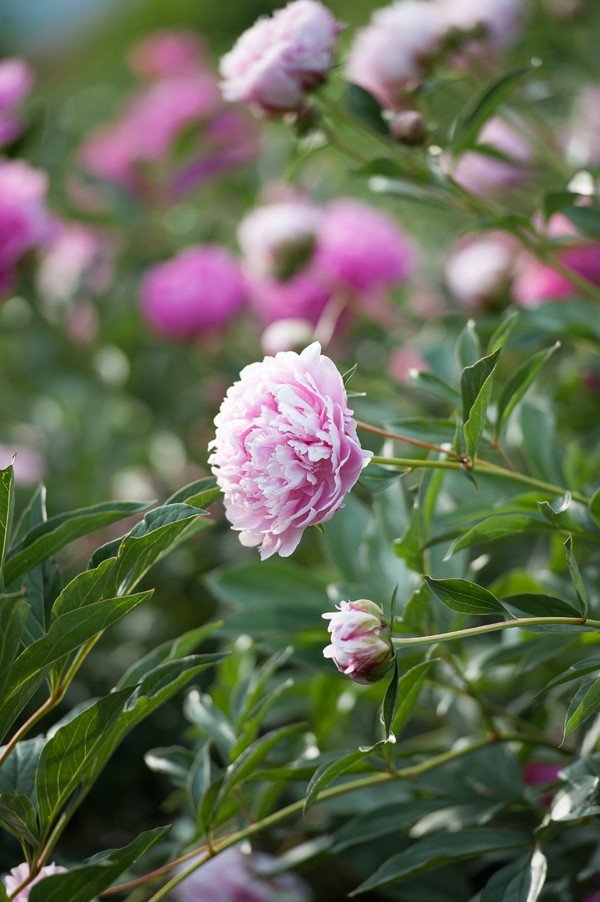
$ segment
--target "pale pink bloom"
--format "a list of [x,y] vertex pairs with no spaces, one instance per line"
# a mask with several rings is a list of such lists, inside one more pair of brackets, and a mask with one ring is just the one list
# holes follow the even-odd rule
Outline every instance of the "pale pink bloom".
[[261,348],[265,354],[274,355],[280,351],[295,350],[304,346],[312,339],[314,330],[313,325],[309,320],[297,318],[275,320],[266,327],[261,336]]
[[37,274],[38,287],[43,298],[53,302],[67,301],[83,289],[96,293],[102,292],[107,288],[113,273],[112,259],[114,252],[114,247],[100,231],[82,223],[63,221],[56,219],[53,223],[52,232],[41,254]]
[[46,173],[31,167],[23,161],[0,159],[0,271],[7,273],[24,253],[47,238],[49,230],[49,219],[45,204],[47,185]]
[[244,261],[250,272],[260,276],[274,276],[278,278],[286,278],[294,274],[310,257],[314,247],[321,216],[318,209],[306,202],[290,202],[276,203],[254,209],[242,221],[238,229],[238,241],[244,257]]
[[[42,868],[39,874],[20,892],[16,896],[12,897],[12,902],[26,902],[29,898],[31,888],[46,877],[55,874],[66,873],[66,869],[53,863]],[[5,889],[9,895],[26,879],[30,872],[29,865],[25,862],[14,868],[2,879]]]
[[248,278],[250,305],[265,324],[287,319],[303,319],[316,326],[331,297],[331,290],[313,269],[297,273],[284,281],[273,278]]
[[377,683],[389,670],[394,656],[390,628],[384,618],[381,608],[371,600],[361,599],[353,602],[342,601],[335,612],[322,614],[323,618],[331,620],[328,629],[331,634],[331,644],[323,650],[324,657],[333,659],[337,669],[359,684]]
[[0,444],[0,470],[9,466],[14,456],[14,478],[16,484],[25,485],[32,485],[42,480],[45,476],[46,468],[43,456],[35,449],[26,444]]
[[311,902],[312,893],[307,885],[294,874],[286,872],[269,875],[269,870],[276,859],[272,856],[261,853],[245,854],[239,846],[233,846],[218,855],[208,860],[178,885],[174,892],[174,898],[179,902]]
[[152,328],[165,337],[177,340],[191,339],[209,331],[225,327],[236,314],[245,300],[246,290],[244,280],[236,260],[226,249],[216,245],[190,246],[167,262],[152,267],[147,271],[142,283],[140,301],[142,314]]
[[332,65],[337,34],[341,26],[337,23],[328,9],[316,0],[295,0],[269,18],[262,17],[240,37],[230,52],[222,58],[220,68],[223,96],[228,101],[240,101],[250,105],[258,111],[269,113],[280,113],[299,110],[303,106],[305,94],[323,82]]
[[372,455],[361,448],[342,378],[331,360],[322,354],[319,343],[315,342],[298,354],[289,350],[245,367],[240,374],[240,378],[229,390],[215,419],[216,436],[209,446],[211,452],[209,462],[224,496],[226,514],[233,528],[239,531],[242,545],[260,547],[261,558],[265,559],[276,553],[285,558],[295,550],[305,528],[328,521],[343,505],[344,496],[353,486]]
[[519,247],[513,238],[502,232],[491,231],[480,235],[470,236],[455,243],[452,247],[444,265],[445,281],[452,294],[466,311],[473,312],[493,308],[506,293],[512,277],[515,258]]
[[425,75],[428,65],[440,49],[444,34],[444,22],[436,3],[425,0],[399,0],[389,6],[377,10],[373,13],[369,26],[358,32],[346,65],[346,78],[369,91],[387,108],[403,107],[405,90],[418,85]]
[[153,32],[141,41],[129,54],[128,61],[133,71],[140,77],[149,79],[160,78],[183,74],[199,69],[205,62],[205,47],[200,38],[192,32],[183,30],[164,30]]
[[33,84],[34,78],[33,70],[24,59],[17,57],[13,57],[0,60],[0,114],[19,105],[29,93]]
[[323,270],[333,281],[363,293],[367,293],[405,282],[414,270],[416,262],[415,250],[402,230],[391,217],[358,201],[350,199],[340,199],[329,204],[324,210],[318,236],[315,257],[315,265]]
[[478,28],[482,29],[481,41],[486,44],[499,49],[513,41],[517,36],[523,23],[524,17],[524,5],[523,0],[439,0],[439,5],[447,27],[452,27],[467,31]]
[[489,147],[499,153],[501,157],[474,150],[463,153],[454,166],[451,174],[458,183],[476,195],[483,196],[506,188],[521,182],[529,176],[532,162],[532,152],[527,140],[513,127],[499,117],[492,117],[483,127],[478,138],[478,143]]

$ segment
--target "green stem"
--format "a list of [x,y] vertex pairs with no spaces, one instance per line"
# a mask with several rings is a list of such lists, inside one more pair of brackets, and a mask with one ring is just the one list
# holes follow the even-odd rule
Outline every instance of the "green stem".
[[[482,476],[487,474],[525,485],[551,495],[563,495],[569,491],[566,487],[557,486],[513,470],[509,470],[495,464],[477,458],[472,463],[472,471]],[[447,460],[439,461],[427,459],[390,458],[375,456],[371,458],[371,462],[383,465],[409,469],[428,468],[440,469],[461,470],[465,464],[460,462]],[[582,493],[571,491],[571,497],[582,504],[589,505],[589,500]]]
[[426,636],[392,638],[392,643],[396,648],[407,647],[425,646],[437,643],[514,628],[521,628],[526,629],[530,626],[545,625],[563,625],[584,626],[593,629],[600,630],[600,621],[591,619],[559,617],[532,617],[528,618],[518,618],[444,633]]
[[359,420],[355,420],[356,426],[361,429],[397,441],[437,452],[457,459],[456,453],[450,449],[446,449],[434,444],[398,434],[371,425]]

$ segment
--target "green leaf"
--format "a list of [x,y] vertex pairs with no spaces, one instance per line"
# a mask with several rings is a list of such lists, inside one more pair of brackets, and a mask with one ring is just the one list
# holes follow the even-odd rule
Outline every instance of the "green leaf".
[[23,575],[21,582],[25,598],[30,609],[25,627],[24,636],[27,644],[41,638],[48,631],[52,608],[63,587],[62,578],[58,566],[53,558],[49,558],[34,567]]
[[48,831],[74,791],[100,760],[104,763],[108,735],[121,714],[132,693],[132,688],[111,693],[98,700],[57,730],[43,748],[38,764],[36,775],[36,784],[40,825],[43,835]]
[[420,507],[419,498],[417,495],[412,509],[409,523],[402,536],[392,542],[392,546],[396,555],[406,562],[407,567],[418,573],[422,573],[424,566],[424,553],[422,531],[422,517]]
[[552,191],[545,195],[542,202],[542,209],[546,222],[556,213],[561,211],[566,207],[574,206],[575,201],[581,196],[577,194],[569,191]]
[[19,839],[35,846],[39,838],[39,832],[36,814],[32,803],[28,796],[21,794],[0,794],[0,824]]
[[3,697],[4,690],[9,679],[11,666],[18,653],[20,641],[28,614],[28,607],[21,594],[0,596],[0,703]]
[[0,590],[4,584],[3,569],[6,552],[10,541],[14,511],[14,473],[12,465],[0,471]]
[[226,769],[219,797],[219,801],[223,799],[229,791],[237,786],[256,771],[258,765],[280,741],[306,725],[296,723],[271,730],[247,747]]
[[421,818],[438,811],[440,807],[440,799],[416,799],[411,798],[380,807],[372,812],[366,813],[362,812],[357,816],[346,822],[334,833],[334,844],[332,852],[336,853],[352,846],[361,845],[374,839],[393,834],[397,837],[401,835],[402,831],[418,822]]
[[34,804],[36,800],[35,789],[35,775],[40,755],[45,743],[44,736],[37,736],[33,738],[18,742],[13,748],[0,769],[0,793],[11,795],[21,794],[31,799]]
[[481,357],[481,349],[475,326],[474,320],[470,319],[460,333],[457,340],[456,351],[458,360],[461,370],[467,367],[474,365]]
[[434,658],[423,661],[407,670],[399,679],[397,693],[400,700],[393,717],[391,730],[397,738],[409,720],[415,708],[428,671],[439,659]]
[[194,755],[190,750],[180,746],[169,746],[171,747],[151,749],[144,754],[144,762],[151,771],[165,775],[172,781],[175,786],[180,788],[186,786],[189,772],[193,763]]
[[563,207],[562,212],[576,227],[579,232],[588,237],[597,239],[600,235],[600,210],[597,205],[587,206],[572,205]]
[[231,752],[236,739],[236,733],[232,723],[222,711],[216,706],[208,693],[202,693],[194,687],[186,696],[183,709],[184,715],[191,723],[200,728],[214,741],[224,761],[230,762]]
[[508,419],[515,406],[525,394],[532,384],[541,368],[560,346],[560,342],[556,342],[553,346],[537,353],[522,365],[503,388],[499,400],[495,428],[495,436],[499,438]]
[[519,312],[513,312],[507,316],[499,325],[489,339],[487,350],[490,355],[499,348],[503,346],[517,324],[519,316]]
[[545,692],[559,685],[579,678],[583,676],[600,670],[600,658],[589,658],[574,663],[566,670],[555,677],[546,684],[541,691]]
[[387,860],[376,872],[349,895],[354,896],[443,866],[456,861],[478,858],[487,853],[506,852],[514,848],[531,846],[531,834],[504,829],[484,828],[477,829],[464,829],[455,833],[435,834],[427,837]]
[[48,519],[34,527],[16,546],[12,547],[5,565],[5,579],[7,584],[12,583],[32,567],[51,556],[71,542],[97,529],[138,513],[147,508],[147,503],[106,502],[94,506],[73,511]]
[[382,115],[382,111],[378,102],[372,94],[356,84],[347,83],[343,102],[348,112],[362,125],[372,131],[389,137],[389,129]]
[[4,885],[2,881],[0,881],[0,902],[10,902],[10,900]]
[[571,701],[567,713],[564,731],[563,743],[569,735],[589,717],[596,712],[600,704],[600,679],[586,682],[578,691]]
[[192,804],[194,811],[198,811],[204,795],[211,783],[212,773],[210,751],[211,741],[206,741],[200,748],[195,757],[188,774],[188,779],[186,785]]
[[384,728],[384,738],[387,740],[392,738],[392,722],[396,706],[398,695],[399,670],[397,657],[395,657],[393,665],[393,673],[385,694],[380,717],[381,722]]
[[165,504],[185,503],[200,509],[205,509],[221,496],[221,491],[217,484],[216,477],[204,477],[180,489],[168,498]]
[[383,745],[383,740],[370,748],[338,753],[333,760],[328,760],[317,768],[307,787],[303,811],[304,815],[316,800],[321,792],[336,778],[353,766],[363,761],[379,745]]
[[51,616],[52,623],[60,616],[83,608],[109,597],[113,588],[112,572],[115,566],[115,559],[109,559],[93,570],[87,570],[80,573],[71,580],[60,593],[53,606]]
[[408,370],[407,375],[411,385],[440,399],[448,402],[455,407],[459,407],[461,403],[461,397],[458,391],[434,374],[426,371]]
[[538,847],[531,855],[521,856],[515,861],[496,872],[487,883],[481,896],[481,902],[536,902],[540,895],[545,882],[548,864],[545,856]]
[[443,560],[447,560],[460,550],[482,543],[493,541],[507,537],[513,537],[517,534],[527,531],[538,531],[547,532],[552,531],[552,526],[541,516],[525,513],[499,513],[486,518],[462,534],[452,543]]
[[573,552],[572,541],[572,536],[568,536],[564,544],[566,552],[568,570],[579,601],[582,618],[585,620],[587,616],[589,605],[588,595],[576,560]]
[[90,902],[107,889],[149,849],[168,834],[170,826],[157,828],[143,833],[126,846],[117,850],[111,850],[96,856],[88,863],[70,870],[66,873],[51,875],[32,887],[28,902]]
[[485,426],[487,409],[490,397],[493,375],[501,349],[500,347],[494,353],[463,369],[461,376],[461,391],[463,424],[468,456],[474,457]]
[[500,105],[508,98],[522,78],[539,67],[539,62],[535,60],[530,63],[503,75],[486,86],[474,96],[470,100],[464,107],[456,121],[453,132],[451,146],[453,153],[459,153],[475,145],[478,134],[485,123],[495,112]]
[[140,682],[161,664],[188,656],[216,629],[223,625],[223,621],[217,621],[187,632],[181,636],[167,641],[154,649],[131,666],[120,679],[116,688],[123,688],[127,686],[134,686]]
[[[556,617],[579,618],[579,612],[568,603],[559,598],[542,593],[520,593],[514,595],[502,597],[502,604],[511,615],[517,617]],[[557,627],[542,625],[538,628],[532,627],[532,630],[538,629],[542,631],[552,630]],[[572,626],[572,627],[565,626],[561,628],[580,631],[580,627]]]
[[589,505],[589,511],[592,518],[595,524],[600,527],[600,488],[595,491],[590,500]]
[[425,581],[435,596],[445,605],[456,612],[475,615],[488,615],[500,613],[505,614],[505,610],[502,604],[492,593],[480,586],[463,579],[434,579],[425,575]]

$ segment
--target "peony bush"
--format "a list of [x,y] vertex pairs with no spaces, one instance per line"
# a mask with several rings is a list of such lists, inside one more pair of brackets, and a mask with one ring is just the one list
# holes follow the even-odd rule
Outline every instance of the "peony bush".
[[400,0],[367,8],[294,0],[236,33],[215,20],[214,31],[165,25],[116,51],[102,86],[92,70],[64,81],[69,50],[9,54],[0,64],[0,829],[0,902],[170,902],[329,902],[346,898],[441,902],[585,902],[600,898],[598,840],[600,451],[599,100],[595,44],[600,15],[594,4],[511,0]]

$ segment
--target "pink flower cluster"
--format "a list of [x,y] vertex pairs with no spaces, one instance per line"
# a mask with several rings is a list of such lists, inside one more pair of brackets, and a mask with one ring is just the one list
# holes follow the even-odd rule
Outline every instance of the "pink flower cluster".
[[323,618],[330,620],[328,630],[331,634],[331,644],[324,649],[324,657],[333,659],[337,669],[359,684],[367,684],[379,681],[389,670],[394,656],[390,628],[384,618],[381,608],[372,601],[364,599],[349,602],[341,601],[338,611],[322,614]]
[[[487,49],[499,49],[514,38],[522,19],[522,0],[398,0],[390,5],[375,11],[368,26],[357,34],[346,65],[346,77],[369,91],[386,107],[392,109],[402,108],[407,100],[407,95],[418,86],[437,60],[444,54],[448,64],[456,64],[460,56],[449,59],[448,52],[456,48],[457,41],[463,52],[468,52],[477,37]],[[460,33],[464,35],[461,46]]]
[[342,507],[345,494],[352,488],[372,455],[360,446],[342,378],[331,360],[321,354],[320,346],[316,341],[300,353],[284,352],[245,367],[240,374],[240,379],[231,386],[215,419],[216,436],[209,446],[211,468],[224,495],[226,514],[233,528],[238,531],[242,545],[260,547],[261,558],[265,559],[276,553],[285,558],[295,550],[306,527],[326,522]]
[[274,857],[263,853],[245,854],[239,846],[233,846],[200,866],[197,870],[179,884],[173,893],[178,902],[241,902],[310,902],[312,894],[307,885],[298,876],[287,872],[268,875]]
[[404,283],[413,273],[416,262],[416,252],[402,230],[391,217],[356,200],[341,198],[319,208],[302,200],[276,203],[256,209],[245,218],[237,233],[249,282],[251,304],[266,324],[291,319],[302,320],[311,327],[316,327],[332,299],[342,299],[341,309],[349,303],[374,313],[386,289]]
[[22,133],[23,123],[18,111],[19,106],[31,90],[34,78],[32,69],[26,61],[18,57],[11,57],[0,60],[0,147],[10,144]]
[[[172,180],[184,175],[187,189],[227,168],[240,164],[255,155],[257,148],[256,134],[239,111],[235,117],[235,128],[231,129],[231,118],[221,99],[216,74],[205,66],[203,45],[192,35],[184,32],[159,32],[145,39],[131,54],[130,61],[134,71],[149,81],[128,100],[116,121],[93,132],[80,148],[79,160],[84,170],[118,184],[127,191],[141,196],[153,186],[168,194],[173,192]],[[193,133],[192,149],[181,158],[177,145],[183,133]],[[176,164],[174,177],[170,171],[165,185],[167,162]],[[225,117],[224,127],[220,127],[221,117]]]
[[25,253],[45,240],[48,236],[50,220],[45,205],[47,186],[47,179],[45,173],[31,167],[23,161],[0,159],[0,297],[7,293],[13,285],[17,263]]
[[304,103],[305,94],[323,82],[332,64],[337,34],[341,26],[335,20],[327,8],[315,0],[296,0],[277,12],[270,18],[262,17],[240,37],[230,52],[222,58],[220,66],[223,96],[227,101],[239,101],[249,105],[256,111],[268,115],[300,110]]

